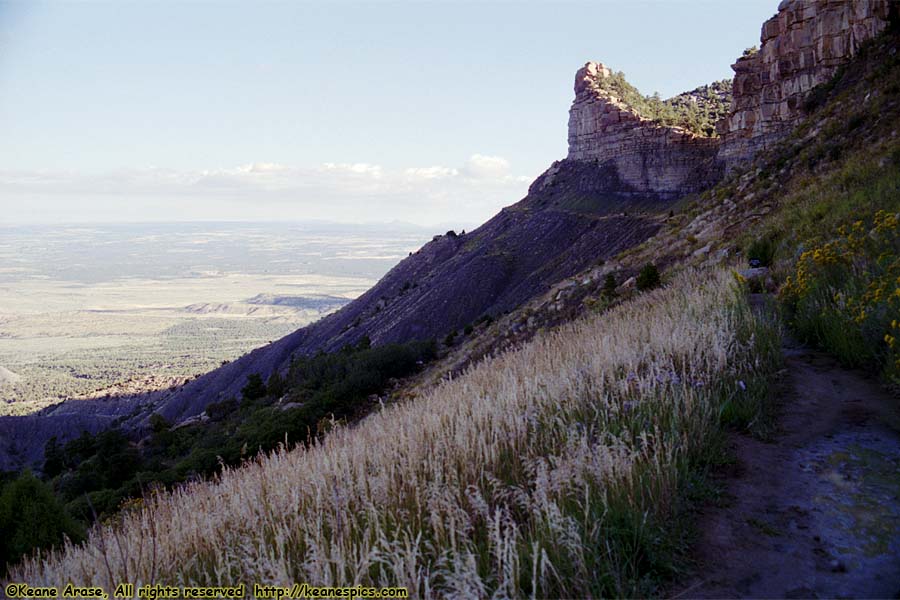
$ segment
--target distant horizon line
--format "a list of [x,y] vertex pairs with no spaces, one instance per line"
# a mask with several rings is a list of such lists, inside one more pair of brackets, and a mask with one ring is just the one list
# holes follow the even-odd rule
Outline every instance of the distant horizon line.
[[473,229],[482,225],[470,222],[456,223],[446,222],[423,224],[397,219],[381,221],[347,221],[313,218],[309,219],[218,219],[150,220],[78,221],[27,221],[6,223],[0,222],[0,230],[9,229],[40,228],[110,227],[123,226],[196,225],[298,225],[355,228],[366,227],[393,227],[422,230],[445,229]]

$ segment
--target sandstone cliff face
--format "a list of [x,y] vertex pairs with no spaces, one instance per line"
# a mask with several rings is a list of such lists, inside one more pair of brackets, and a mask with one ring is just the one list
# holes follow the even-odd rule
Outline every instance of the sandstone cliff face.
[[121,421],[125,427],[142,428],[149,411],[157,411],[175,422],[197,415],[211,402],[238,395],[250,373],[268,374],[287,365],[294,355],[337,349],[366,335],[376,344],[442,337],[483,315],[498,315],[544,293],[550,286],[644,241],[658,231],[661,223],[655,215],[668,210],[670,201],[715,184],[726,166],[744,160],[784,135],[802,116],[802,99],[812,87],[829,79],[837,67],[852,58],[861,43],[886,28],[892,7],[887,0],[798,0],[782,2],[778,14],[763,25],[761,51],[735,63],[734,104],[730,115],[718,128],[722,138],[703,138],[681,128],[663,126],[641,117],[603,84],[611,72],[600,63],[589,63],[576,74],[575,98],[569,114],[568,157],[555,163],[531,185],[528,196],[466,236],[441,236],[399,264],[364,295],[323,320],[242,357],[179,388],[110,401],[69,401],[33,417],[0,417],[0,469],[13,469],[39,460],[46,440],[53,435],[63,441],[85,430],[96,431]]
[[829,80],[840,66],[847,63],[858,51],[862,43],[874,37],[888,27],[892,12],[900,12],[900,3],[889,0],[782,0],[777,14],[762,25],[759,51],[738,59],[734,65],[733,102],[730,115],[716,126],[721,138],[705,138],[678,127],[662,126],[642,117],[609,91],[604,82],[612,73],[604,64],[589,62],[575,75],[575,100],[570,110],[568,160],[614,165],[622,181],[637,190],[673,197],[701,190],[715,183],[724,169],[744,162],[781,139],[804,118],[803,101],[812,88]]
[[760,51],[740,59],[731,67],[735,70],[732,114],[716,127],[723,138],[719,158],[730,167],[750,158],[760,150],[770,146],[787,134],[803,117],[803,99],[812,88],[829,80],[839,66],[849,61],[863,42],[874,37],[887,27],[891,7],[888,0],[783,0],[778,8],[778,13],[762,25]]
[[622,181],[634,189],[673,198],[702,189],[715,181],[718,173],[715,160],[720,140],[696,135],[682,128],[662,126],[642,117],[604,88],[603,80],[612,74],[603,64],[590,62],[577,72],[575,80],[575,99],[570,110],[568,130],[568,161],[592,161],[597,163],[614,165]]
[[716,160],[720,140],[698,136],[682,128],[662,126],[639,115],[604,89],[602,79],[611,73],[599,63],[589,63],[576,74],[574,102],[569,115],[569,157],[555,163],[533,183],[526,198],[505,209],[476,230],[464,236],[439,236],[396,266],[368,292],[330,316],[201,377],[178,390],[155,409],[174,422],[199,414],[207,404],[231,396],[238,397],[249,373],[259,373],[265,378],[276,369],[283,369],[293,355],[336,350],[367,335],[374,345],[420,339],[439,339],[484,315],[496,315],[515,309],[559,281],[644,241],[659,230],[658,213],[668,211],[671,201],[714,184],[721,174],[721,166]]
[[[154,411],[177,423],[202,413],[208,404],[231,397],[238,398],[249,374],[258,373],[265,379],[276,370],[286,369],[293,356],[335,350],[368,336],[374,345],[433,338],[438,340],[485,315],[498,316],[545,292],[554,284],[646,240],[660,229],[659,212],[668,211],[671,196],[682,194],[695,164],[676,152],[664,153],[667,144],[690,146],[693,136],[637,120],[629,141],[624,133],[619,142],[630,144],[629,160],[618,157],[598,163],[595,157],[558,161],[532,185],[526,198],[506,208],[476,230],[464,235],[442,235],[399,263],[365,294],[323,319],[176,388],[150,394],[96,401],[70,400],[28,417],[0,417],[0,469],[12,469],[39,462],[47,439],[55,435],[61,442],[76,436],[84,429],[96,431],[114,424],[139,432],[146,429],[148,415]],[[703,161],[713,158],[715,152],[703,150],[699,154]]]

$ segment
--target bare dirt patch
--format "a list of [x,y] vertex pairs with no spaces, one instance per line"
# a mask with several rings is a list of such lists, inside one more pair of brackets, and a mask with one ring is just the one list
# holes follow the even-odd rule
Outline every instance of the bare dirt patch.
[[789,340],[785,347],[786,372],[779,386],[778,430],[770,442],[735,434],[732,439],[737,465],[722,482],[731,501],[724,507],[706,507],[701,514],[697,558],[701,566],[693,580],[675,590],[673,597],[688,598],[760,597],[773,598],[900,598],[900,402],[866,374],[844,369],[834,359]]

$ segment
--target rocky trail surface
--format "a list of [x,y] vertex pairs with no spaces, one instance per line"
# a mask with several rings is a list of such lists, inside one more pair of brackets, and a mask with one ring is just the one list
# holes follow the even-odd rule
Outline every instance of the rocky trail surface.
[[673,593],[676,598],[900,598],[900,402],[868,375],[843,368],[832,358],[787,338],[784,349],[786,373],[778,388],[777,432],[766,442],[744,435],[734,435],[735,467],[725,477],[727,500],[725,507],[706,507],[701,515],[697,557],[701,566],[696,578]]

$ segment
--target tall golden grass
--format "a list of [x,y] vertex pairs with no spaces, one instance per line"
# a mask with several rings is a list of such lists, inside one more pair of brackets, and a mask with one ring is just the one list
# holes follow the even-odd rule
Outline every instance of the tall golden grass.
[[152,495],[113,522],[95,526],[86,543],[32,558],[11,569],[9,580],[52,585],[68,582],[114,587],[118,582],[212,585],[259,582],[288,584],[405,586],[416,596],[514,597],[581,596],[632,592],[640,570],[651,564],[656,543],[652,527],[670,514],[683,471],[719,429],[723,407],[746,393],[744,380],[762,369],[756,350],[761,338],[741,292],[729,272],[687,272],[667,287],[641,296],[611,311],[541,334],[522,348],[485,361],[414,401],[386,407],[354,427],[338,429],[311,447],[276,452],[211,480]]

